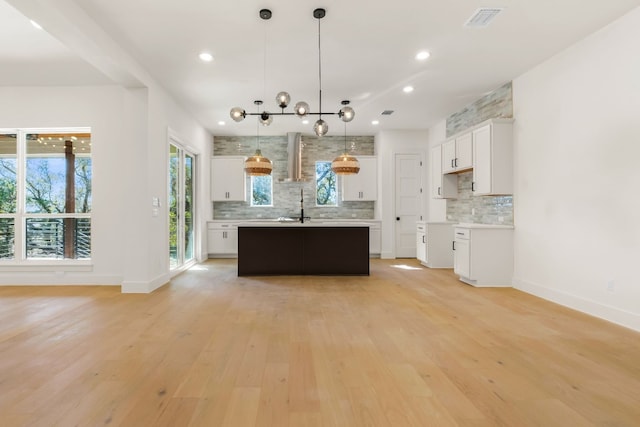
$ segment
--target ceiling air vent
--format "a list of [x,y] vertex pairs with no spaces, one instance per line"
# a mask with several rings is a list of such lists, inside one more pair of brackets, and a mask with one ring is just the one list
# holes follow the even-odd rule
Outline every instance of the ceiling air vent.
[[483,28],[488,26],[489,24],[504,8],[478,8],[474,13],[464,24],[465,27],[478,28]]
[[380,114],[383,115],[388,115],[386,116],[393,114],[394,110],[385,110]]

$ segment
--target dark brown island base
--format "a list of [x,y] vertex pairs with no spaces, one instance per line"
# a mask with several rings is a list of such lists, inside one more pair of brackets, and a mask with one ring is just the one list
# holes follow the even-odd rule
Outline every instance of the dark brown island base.
[[369,275],[369,226],[325,226],[308,224],[257,226],[238,226],[238,276],[265,275]]

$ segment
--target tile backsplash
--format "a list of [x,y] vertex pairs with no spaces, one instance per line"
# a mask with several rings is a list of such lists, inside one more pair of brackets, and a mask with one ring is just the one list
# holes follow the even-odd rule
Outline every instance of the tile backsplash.
[[458,198],[447,200],[447,219],[456,222],[493,224],[514,225],[513,206],[513,196],[474,196],[471,190],[471,185],[473,172],[466,172],[458,175]]
[[[514,225],[513,209],[513,196],[474,196],[471,191],[472,172],[466,172],[458,175],[458,199],[447,199],[447,220],[459,222]],[[447,138],[491,118],[513,118],[513,102],[512,83],[510,82],[448,117],[446,121],[446,132]]]
[[[304,182],[278,182],[287,177],[287,136],[278,136],[260,137],[261,152],[273,162],[273,207],[252,207],[249,202],[213,202],[213,219],[254,219],[258,218],[271,219],[283,216],[297,217],[300,213],[300,191],[303,190],[305,216],[316,218],[339,219],[374,219],[375,202],[338,201],[338,207],[316,207],[315,190],[315,162],[332,160],[344,151],[344,136],[327,136],[321,137],[302,135],[302,159]],[[213,155],[249,156],[253,154],[256,148],[256,136],[215,136],[213,146]],[[374,136],[347,136],[347,145],[349,152],[355,155],[374,155]],[[247,194],[250,194],[250,178],[247,178]],[[338,200],[340,197],[340,177],[338,183]]]

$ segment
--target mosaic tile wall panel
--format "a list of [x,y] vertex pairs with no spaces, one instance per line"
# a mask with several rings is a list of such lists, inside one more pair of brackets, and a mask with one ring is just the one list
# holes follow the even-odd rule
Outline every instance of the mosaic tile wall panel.
[[[287,177],[287,136],[276,136],[260,137],[261,152],[274,163],[272,175],[274,179],[273,190],[273,207],[252,207],[249,202],[213,202],[213,219],[271,219],[283,216],[298,217],[300,213],[300,191],[303,190],[305,215],[314,218],[341,219],[374,219],[374,202],[338,202],[338,207],[317,207],[315,201],[315,161],[333,161],[344,149],[344,136],[325,136],[321,138],[302,135],[302,163],[305,182],[279,182]],[[250,136],[235,137],[217,136],[214,140],[214,155],[250,156],[255,151],[257,138]],[[347,147],[353,155],[374,155],[374,136],[347,136]],[[247,178],[247,194],[250,194],[250,179]]]

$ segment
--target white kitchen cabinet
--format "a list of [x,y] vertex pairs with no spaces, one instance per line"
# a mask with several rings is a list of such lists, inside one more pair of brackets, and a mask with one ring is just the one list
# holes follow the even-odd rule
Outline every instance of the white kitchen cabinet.
[[244,158],[235,156],[215,156],[211,158],[211,195],[212,201],[246,201],[246,176],[244,170]]
[[454,235],[453,223],[449,222],[427,222],[425,225],[425,249],[426,249],[424,265],[431,268],[452,268],[454,261],[453,243]]
[[207,243],[208,253],[210,257],[228,257],[230,258],[237,257],[238,249],[238,236],[237,225],[233,223],[221,222],[217,222],[213,223],[208,223],[207,232]]
[[369,242],[369,248],[370,256],[379,257],[381,253],[381,227],[380,222],[370,223],[369,228],[370,233]]
[[513,271],[513,226],[508,226],[477,224],[457,224],[454,229],[454,273],[459,276],[460,280],[471,285],[479,287],[512,287]]
[[446,174],[467,170],[473,167],[472,157],[473,152],[472,143],[472,136],[471,131],[446,141],[442,145],[442,172]]
[[457,175],[453,174],[443,174],[442,169],[442,153],[443,145],[437,145],[431,149],[431,157],[430,161],[431,165],[431,197],[439,199],[448,198],[457,198],[458,194],[457,185]]
[[426,224],[423,222],[417,222],[416,245],[416,258],[421,264],[426,265],[427,259],[426,236]]
[[341,193],[343,201],[375,201],[377,198],[377,160],[375,156],[357,156],[360,166],[360,170],[358,174],[352,175],[346,175],[342,176],[342,191]]
[[472,191],[474,195],[508,195],[513,194],[513,160],[512,127],[511,121],[501,121],[493,120],[485,125],[473,130],[473,172]]

